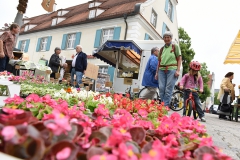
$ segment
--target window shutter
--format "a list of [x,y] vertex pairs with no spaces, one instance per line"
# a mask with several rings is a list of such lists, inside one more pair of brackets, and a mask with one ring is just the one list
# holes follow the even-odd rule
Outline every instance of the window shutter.
[[166,25],[163,21],[162,32],[162,38],[166,30]]
[[77,32],[76,35],[75,45],[74,48],[76,48],[76,46],[80,44],[81,32]]
[[98,48],[99,47],[101,43],[100,44],[101,41],[102,29],[98,29],[100,30],[96,30],[96,34],[95,39],[94,48]]
[[67,34],[64,34],[62,40],[62,42],[61,49],[64,50],[66,49],[66,45],[67,41],[66,43],[67,39]]
[[30,40],[29,38],[27,41],[26,39],[26,43],[24,51],[26,54],[28,51]]
[[144,40],[149,40],[149,36],[146,32],[145,34],[145,36]]
[[52,36],[49,36],[47,42],[46,51],[49,51],[50,49],[51,44]]
[[121,27],[115,27],[114,30],[113,40],[119,40],[120,39]]
[[37,47],[36,48],[36,52],[39,52],[40,48],[41,38],[38,38]]
[[172,4],[172,9],[171,20],[173,23],[174,17],[174,6]]
[[169,0],[166,0],[165,5],[165,12],[168,13],[168,8]]
[[106,73],[110,75],[110,81],[113,82],[114,73],[115,69],[114,67],[108,67],[108,73]]
[[22,41],[19,41],[18,44],[18,49],[22,49],[21,48]]

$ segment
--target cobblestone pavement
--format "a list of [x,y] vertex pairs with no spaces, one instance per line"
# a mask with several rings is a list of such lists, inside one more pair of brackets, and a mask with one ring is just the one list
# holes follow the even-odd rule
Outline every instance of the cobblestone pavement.
[[[222,152],[231,157],[235,160],[240,160],[240,120],[239,118],[239,122],[233,121],[221,120],[217,117],[219,116],[214,114],[205,113],[206,121],[208,122],[200,122],[206,126],[207,132],[212,138],[215,146],[218,146],[221,150],[222,148]],[[174,112],[172,111],[171,110],[169,114],[171,114]],[[180,111],[179,114],[182,114],[182,111]]]

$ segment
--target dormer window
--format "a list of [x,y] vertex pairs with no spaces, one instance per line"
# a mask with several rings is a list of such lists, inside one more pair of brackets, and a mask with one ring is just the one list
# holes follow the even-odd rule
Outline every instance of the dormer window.
[[59,10],[57,15],[60,16],[62,16],[68,13],[70,11],[64,10]]
[[25,32],[37,26],[38,25],[32,24],[28,24],[30,25],[26,25],[24,29],[24,33]]
[[105,10],[97,8],[98,9],[94,9],[90,10],[89,15],[89,19],[95,18],[96,17],[105,11]]
[[54,26],[58,24],[66,19],[65,17],[56,17],[52,19],[52,26]]
[[89,8],[97,7],[98,6],[102,4],[103,3],[97,2],[93,2],[89,4]]

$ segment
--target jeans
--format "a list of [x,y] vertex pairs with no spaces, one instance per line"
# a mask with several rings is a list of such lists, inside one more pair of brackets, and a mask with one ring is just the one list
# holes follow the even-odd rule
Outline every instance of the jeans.
[[164,102],[164,106],[169,106],[171,99],[175,84],[178,78],[178,77],[175,76],[176,70],[169,70],[166,72],[163,70],[159,70],[158,76],[159,88],[160,97],[163,102]]
[[[198,95],[196,92],[193,92],[192,94],[194,98],[195,106],[200,119],[203,117],[204,117],[204,113],[201,107],[201,103]],[[183,114],[185,117],[186,113],[186,107],[185,105],[186,101],[189,97],[190,91],[185,91],[184,94],[184,105]]]
[[7,68],[7,66],[9,61],[9,57],[5,55],[5,57],[4,58],[0,58],[0,72],[2,72],[6,70]]
[[76,83],[76,88],[79,88],[79,84],[82,84],[82,79],[83,73],[78,71],[76,71],[76,79],[77,85]]
[[74,76],[76,73],[75,68],[72,68],[71,73],[71,85],[75,87],[74,84]]

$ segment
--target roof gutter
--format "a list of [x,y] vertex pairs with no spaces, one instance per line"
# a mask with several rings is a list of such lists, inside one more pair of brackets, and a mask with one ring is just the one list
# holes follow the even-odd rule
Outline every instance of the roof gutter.
[[128,27],[127,18],[127,17],[128,16],[126,12],[124,15],[124,20],[126,25],[125,30],[124,40],[126,40]]

